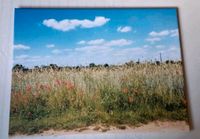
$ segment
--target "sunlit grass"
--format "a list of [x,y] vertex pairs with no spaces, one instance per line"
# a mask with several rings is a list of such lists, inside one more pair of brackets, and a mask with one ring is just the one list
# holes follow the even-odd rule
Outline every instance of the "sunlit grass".
[[18,132],[31,134],[40,132],[51,128],[56,129],[64,129],[68,130],[87,126],[94,124],[107,124],[112,125],[127,124],[135,126],[140,123],[147,123],[148,121],[159,120],[187,120],[186,103],[184,92],[184,85],[182,68],[182,64],[163,64],[159,65],[145,64],[136,64],[133,66],[127,66],[103,68],[94,67],[94,68],[71,69],[53,70],[33,71],[25,73],[20,71],[13,72],[13,76],[11,106],[10,133],[11,134]]

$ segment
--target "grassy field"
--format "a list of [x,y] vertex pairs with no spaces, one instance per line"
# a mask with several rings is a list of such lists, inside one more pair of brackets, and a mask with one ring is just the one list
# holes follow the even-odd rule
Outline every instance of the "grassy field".
[[135,126],[155,120],[188,120],[186,108],[186,100],[184,94],[184,82],[183,78],[182,65],[180,64],[162,64],[158,65],[148,64],[135,64],[132,66],[122,66],[94,68],[68,69],[63,69],[58,71],[52,70],[35,71],[27,72],[18,71],[13,72],[10,119],[10,134],[20,133],[25,134],[29,134],[38,133],[50,129],[56,129],[54,130],[64,129],[68,130],[97,124],[103,124],[107,126],[112,125],[117,126],[125,124]]

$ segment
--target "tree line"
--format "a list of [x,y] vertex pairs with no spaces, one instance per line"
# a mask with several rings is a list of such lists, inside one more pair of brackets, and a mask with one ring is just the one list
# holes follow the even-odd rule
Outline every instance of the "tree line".
[[[137,64],[143,64],[138,60],[137,62],[131,61],[127,62],[122,65],[110,65],[106,63],[104,64],[100,64],[90,63],[89,65],[85,66],[79,65],[81,66],[59,66],[56,64],[43,65],[39,66],[35,66],[32,68],[28,68],[24,66],[21,64],[15,64],[13,67],[13,71],[23,71],[36,70],[50,69],[54,70],[69,69],[73,69],[90,68],[107,68],[111,67],[128,66],[133,66]],[[164,64],[182,64],[182,61],[167,60],[164,62],[157,61],[153,62],[152,61],[148,62],[146,62],[144,63],[157,65]]]

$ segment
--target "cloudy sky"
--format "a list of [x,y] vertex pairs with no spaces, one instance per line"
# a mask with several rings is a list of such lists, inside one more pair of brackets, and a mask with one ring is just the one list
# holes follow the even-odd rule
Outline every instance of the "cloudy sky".
[[27,67],[46,65],[53,63],[59,65],[71,66],[78,65],[87,65],[90,63],[102,64],[106,63],[111,64],[121,64],[131,60],[136,61],[140,58],[140,61],[151,60],[159,60],[159,55],[161,52],[163,60],[169,59],[180,60],[180,49],[177,18],[176,13],[176,9],[19,9],[21,8],[15,10],[15,21],[14,44],[14,64],[22,64]]

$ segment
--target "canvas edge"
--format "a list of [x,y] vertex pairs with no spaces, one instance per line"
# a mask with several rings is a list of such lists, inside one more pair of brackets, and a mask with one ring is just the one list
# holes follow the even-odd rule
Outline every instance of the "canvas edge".
[[[9,114],[10,107],[9,103],[8,105],[6,104],[10,101],[10,97],[11,83],[11,78],[12,60],[12,45],[11,43],[13,39],[13,28],[12,30],[10,29],[14,27],[9,28],[10,32],[7,32],[7,34],[8,38],[4,40],[6,41],[1,42],[1,45],[6,44],[5,42],[8,42],[9,45],[8,50],[6,48],[6,52],[5,56],[4,53],[0,53],[0,58],[2,63],[8,63],[6,67],[7,68],[0,69],[1,74],[2,73],[5,73],[4,76],[6,80],[3,81],[1,78],[0,82],[0,98],[1,96],[0,101],[1,106],[5,105],[8,107],[0,108],[0,124],[4,126],[4,127],[0,129],[0,137],[5,138],[7,138],[7,136],[5,132],[8,131],[6,124],[9,120],[9,118],[7,117]],[[13,23],[14,19],[13,21],[14,14],[13,9],[15,6],[12,5],[12,0],[1,0],[1,2],[4,2],[4,5],[1,5],[2,10],[3,9],[7,8],[8,9],[4,11],[6,11],[9,13],[4,13],[4,15],[9,15],[7,20],[9,20]],[[26,4],[22,4],[28,6],[19,6],[16,8],[21,7],[30,7],[31,3]],[[175,2],[175,6],[173,3],[169,4],[172,5],[174,7],[179,7]],[[8,92],[5,96],[5,93],[1,93],[1,92],[5,92],[3,91]],[[122,6],[124,8],[129,7],[131,6]],[[58,8],[60,6],[55,6],[55,8]],[[143,4],[146,5],[143,7],[147,7],[148,5]],[[52,2],[50,7],[52,8]],[[39,6],[33,6],[34,8]],[[43,7],[47,7],[45,6],[41,6],[41,8]],[[76,7],[74,6],[70,6],[68,7]],[[67,7],[69,6],[63,6],[66,8]],[[97,7],[95,6],[89,6],[92,7]],[[117,7],[115,6],[109,6],[112,7]],[[163,7],[161,6],[155,6],[158,7]],[[20,5],[20,1],[18,4]],[[3,16],[2,16],[3,14],[1,14],[2,18]],[[1,38],[5,38],[3,37],[1,36]],[[132,9],[134,6],[132,7],[131,5]],[[4,82],[7,81],[9,81],[8,82]],[[107,4],[102,4],[105,5]],[[23,1],[21,2],[23,3]],[[103,7],[102,5],[101,7]],[[136,7],[138,7],[137,5]],[[172,6],[168,6],[170,7]],[[60,8],[62,8],[61,6]],[[4,52],[3,50],[2,52]],[[9,82],[9,84],[7,83]],[[1,26],[2,28],[2,25]],[[180,28],[181,30],[181,27]],[[1,33],[2,35],[2,32]],[[8,58],[5,58],[6,57]],[[1,114],[2,113],[4,114]]]

